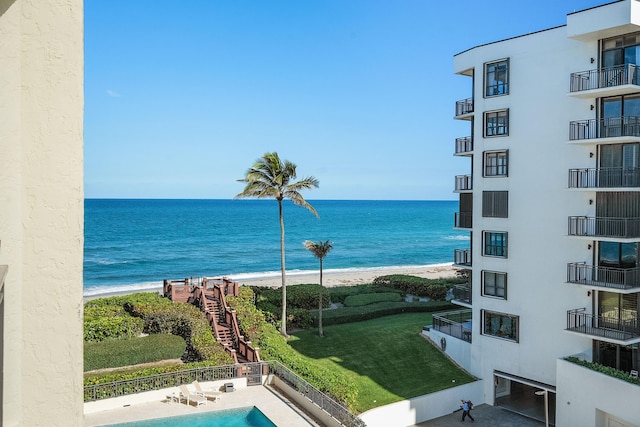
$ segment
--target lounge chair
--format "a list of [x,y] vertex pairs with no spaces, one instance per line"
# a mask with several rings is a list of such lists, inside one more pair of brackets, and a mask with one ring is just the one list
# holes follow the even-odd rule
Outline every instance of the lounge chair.
[[207,399],[204,397],[193,393],[188,389],[186,385],[181,385],[180,390],[181,398],[186,400],[186,404],[190,405],[192,402],[196,404],[196,407],[202,404],[207,404]]
[[198,381],[195,381],[192,383],[196,390],[195,394],[206,398],[211,400],[216,401],[221,398],[222,394],[221,392],[215,391],[204,391]]

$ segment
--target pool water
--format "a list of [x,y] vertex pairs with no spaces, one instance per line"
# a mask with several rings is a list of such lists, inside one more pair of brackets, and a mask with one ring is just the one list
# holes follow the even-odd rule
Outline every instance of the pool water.
[[134,422],[117,424],[113,424],[103,427],[211,427],[277,427],[274,423],[269,420],[258,408],[254,407],[243,408],[215,411],[183,416],[179,416]]

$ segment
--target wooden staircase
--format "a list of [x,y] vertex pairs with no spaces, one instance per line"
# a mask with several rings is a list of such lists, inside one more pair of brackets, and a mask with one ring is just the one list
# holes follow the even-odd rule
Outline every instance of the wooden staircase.
[[174,301],[189,302],[199,307],[204,313],[211,327],[217,342],[221,344],[227,353],[233,358],[235,363],[260,362],[259,349],[254,347],[240,333],[236,312],[227,305],[225,295],[238,296],[239,284],[226,278],[218,279],[203,278],[196,281],[186,279],[182,281],[164,281],[164,295]]

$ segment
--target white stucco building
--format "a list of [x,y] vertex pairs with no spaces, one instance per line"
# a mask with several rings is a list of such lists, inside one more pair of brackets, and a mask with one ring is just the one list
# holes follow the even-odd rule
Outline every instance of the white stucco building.
[[83,230],[83,0],[0,0],[0,366],[0,425],[7,427],[20,426],[83,426],[83,335],[82,324],[83,302],[82,278]]
[[455,252],[455,263],[471,270],[470,286],[455,294],[462,311],[449,317],[457,323],[450,333],[437,318],[430,336],[471,373],[484,380],[484,401],[544,420],[546,400],[549,423],[561,426],[640,426],[640,387],[564,360],[570,356],[616,368],[633,377],[640,368],[640,321],[640,0],[623,0],[568,14],[566,25],[474,47],[454,56],[454,70],[471,89],[468,99],[457,102],[455,115],[464,136],[456,140],[455,155],[468,160],[468,174],[456,176],[455,189],[461,203],[454,227],[470,231],[470,246]]

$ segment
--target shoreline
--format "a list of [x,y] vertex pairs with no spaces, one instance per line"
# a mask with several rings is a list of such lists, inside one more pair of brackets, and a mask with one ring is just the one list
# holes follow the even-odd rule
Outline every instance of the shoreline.
[[[372,282],[376,277],[395,274],[403,274],[432,279],[455,277],[460,268],[454,267],[452,263],[444,263],[419,266],[391,267],[379,267],[365,268],[358,270],[323,270],[323,286],[328,287],[360,285]],[[279,274],[267,277],[253,277],[245,279],[235,279],[231,276],[229,278],[245,286],[281,287],[281,278]],[[319,270],[314,272],[288,272],[286,277],[287,281],[287,286],[292,285],[311,283],[319,283]],[[121,296],[141,292],[162,292],[162,286],[142,289],[108,292],[83,296],[84,302],[96,299],[117,296]]]

